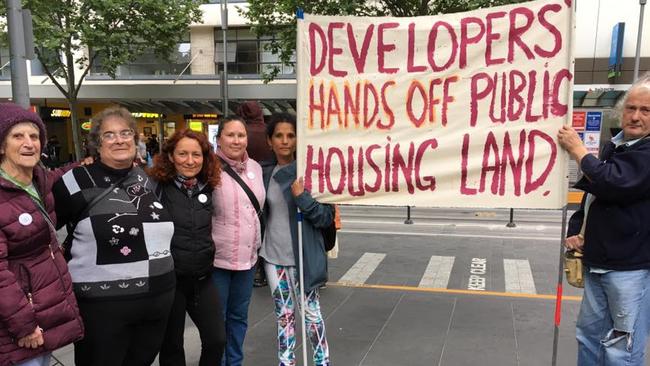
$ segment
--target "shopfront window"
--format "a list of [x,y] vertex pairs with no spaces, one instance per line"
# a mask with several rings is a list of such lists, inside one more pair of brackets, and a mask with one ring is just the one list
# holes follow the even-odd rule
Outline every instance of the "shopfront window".
[[[227,45],[226,56],[228,71],[229,74],[257,75],[269,71],[275,66],[280,67],[280,75],[295,75],[295,70],[293,67],[282,65],[278,56],[265,49],[265,46],[270,42],[270,38],[259,38],[247,28],[245,29],[233,29],[227,30]],[[223,33],[221,29],[215,28],[215,49],[218,71],[223,71],[224,50],[223,49]],[[294,56],[291,61],[296,61]]]
[[[116,71],[116,78],[127,78],[137,76],[161,76],[168,75],[177,76],[185,69],[191,60],[190,43],[190,37],[188,33],[177,45],[171,56],[169,61],[160,58],[152,52],[147,52],[137,57],[133,62],[119,66]],[[108,75],[102,64],[102,57],[97,57],[91,70],[90,74],[98,76]],[[183,75],[191,75],[191,68],[188,68]]]
[[10,57],[10,52],[8,47],[3,47],[1,48],[0,49],[0,67],[3,67],[0,71],[0,78],[10,78],[11,76]]

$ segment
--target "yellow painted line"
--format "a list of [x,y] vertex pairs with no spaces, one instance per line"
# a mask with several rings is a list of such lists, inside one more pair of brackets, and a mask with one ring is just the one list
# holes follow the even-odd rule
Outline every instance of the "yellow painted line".
[[580,204],[584,194],[584,192],[580,191],[569,191],[568,194],[568,203],[576,204]]
[[[359,285],[335,282],[329,282],[327,286],[344,287],[378,289],[400,291],[435,293],[460,294],[465,295],[474,295],[502,297],[533,299],[556,300],[556,295],[552,294],[549,295],[539,294],[509,293],[509,292],[482,291],[457,289],[431,288],[426,288],[409,286],[387,285],[375,285],[363,284]],[[563,296],[562,299],[566,301],[582,301],[582,296]]]

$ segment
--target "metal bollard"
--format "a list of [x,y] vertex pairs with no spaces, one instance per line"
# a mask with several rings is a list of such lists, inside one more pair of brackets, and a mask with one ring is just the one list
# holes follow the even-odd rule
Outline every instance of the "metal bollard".
[[514,209],[512,207],[510,210],[510,217],[509,221],[506,225],[506,227],[512,228],[516,227],[516,225],[513,220],[514,213]]
[[404,224],[413,224],[413,222],[411,218],[411,207],[409,206],[407,206],[407,217],[405,221],[404,220]]

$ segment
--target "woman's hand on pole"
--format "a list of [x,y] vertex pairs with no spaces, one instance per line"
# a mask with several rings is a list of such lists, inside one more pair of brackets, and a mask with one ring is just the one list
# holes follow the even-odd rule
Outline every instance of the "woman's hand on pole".
[[300,177],[294,181],[291,186],[292,196],[297,197],[305,191],[304,186],[304,181],[303,177]]

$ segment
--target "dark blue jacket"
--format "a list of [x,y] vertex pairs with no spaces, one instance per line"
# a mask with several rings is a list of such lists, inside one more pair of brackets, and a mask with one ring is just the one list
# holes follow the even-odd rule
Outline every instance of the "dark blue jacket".
[[[277,171],[274,178],[279,185],[283,193],[289,213],[290,226],[295,263],[298,268],[299,262],[297,208],[299,208],[303,215],[302,235],[303,239],[303,253],[305,284],[304,289],[306,293],[319,287],[327,281],[327,257],[322,236],[321,229],[330,226],[334,217],[334,211],[333,206],[319,203],[306,191],[294,198],[291,192],[291,185],[296,179],[296,161]],[[274,161],[262,164],[264,184],[267,193],[272,172],[278,162]],[[267,216],[273,214],[266,205],[264,211]]]
[[[617,147],[610,142],[604,146],[600,160],[591,155],[586,155],[580,163],[584,176],[574,187],[596,196],[589,209],[585,232],[584,263],[590,266],[614,270],[633,270],[650,268],[650,138],[646,138],[628,147],[624,145]],[[584,198],[581,207],[571,218],[569,223],[568,236],[577,235],[580,231],[584,216]]]

